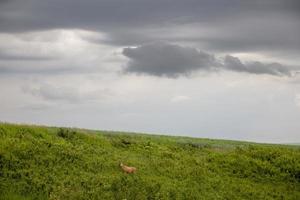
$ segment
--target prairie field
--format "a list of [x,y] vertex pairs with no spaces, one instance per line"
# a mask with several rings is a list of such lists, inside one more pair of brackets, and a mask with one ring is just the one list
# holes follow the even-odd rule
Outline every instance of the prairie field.
[[[229,199],[291,199],[296,200],[300,199],[300,148],[296,145],[279,145],[232,141],[169,136],[89,130],[74,128],[66,128],[0,123],[0,200],[20,200],[43,199],[60,200],[93,199],[139,199]],[[130,174],[124,173],[119,166],[121,162],[129,166],[137,167],[136,173]]]

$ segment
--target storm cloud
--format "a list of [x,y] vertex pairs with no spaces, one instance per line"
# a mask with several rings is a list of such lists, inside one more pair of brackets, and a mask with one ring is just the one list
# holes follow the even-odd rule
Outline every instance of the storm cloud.
[[291,76],[291,71],[289,68],[278,63],[264,63],[257,61],[243,63],[239,58],[228,55],[221,59],[216,59],[215,55],[201,51],[195,48],[162,42],[156,43],[147,44],[136,47],[128,47],[123,49],[123,55],[130,59],[125,67],[124,72],[128,73],[145,74],[162,77],[167,77],[176,78],[180,76],[187,76],[198,70],[212,71],[219,70],[229,70],[237,72],[241,72],[255,74],[266,74],[278,76]]
[[156,76],[177,77],[181,75],[188,75],[194,71],[201,69],[204,70],[209,70],[217,66],[218,64],[214,56],[204,52],[198,51],[197,49],[189,47],[184,47],[177,45],[165,43],[153,43],[144,45],[134,48],[123,48],[123,55],[130,59],[125,69],[125,72],[141,74],[147,74]]
[[104,0],[97,1],[91,0],[82,1],[78,0],[54,0],[50,1],[32,0],[0,1],[0,32],[13,33],[59,29],[80,29],[106,33],[108,37],[101,41],[116,45],[124,45],[129,46],[152,42],[159,40],[180,41],[203,45],[209,50],[220,51],[266,51],[270,53],[279,51],[283,53],[288,51],[291,55],[298,55],[300,51],[300,39],[298,35],[300,28],[300,3],[296,0],[267,0],[246,2],[239,0],[206,0],[202,1],[192,0],[171,0],[152,1],[144,0],[114,0],[110,1]]

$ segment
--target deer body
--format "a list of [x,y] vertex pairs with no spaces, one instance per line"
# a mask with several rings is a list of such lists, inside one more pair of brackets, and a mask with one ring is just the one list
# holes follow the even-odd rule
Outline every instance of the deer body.
[[127,166],[122,163],[120,163],[120,166],[124,172],[129,173],[135,173],[136,172],[136,168],[135,167],[131,167]]

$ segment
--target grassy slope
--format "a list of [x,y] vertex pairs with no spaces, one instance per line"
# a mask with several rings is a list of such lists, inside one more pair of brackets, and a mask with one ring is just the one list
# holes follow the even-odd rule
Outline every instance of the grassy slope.
[[[239,142],[190,138],[104,132],[73,129],[66,129],[32,126],[5,124],[0,124],[0,199],[126,199],[280,199],[300,199],[300,149],[296,147],[256,144]],[[138,170],[136,174],[124,174],[118,166],[121,161],[129,165],[137,166]]]

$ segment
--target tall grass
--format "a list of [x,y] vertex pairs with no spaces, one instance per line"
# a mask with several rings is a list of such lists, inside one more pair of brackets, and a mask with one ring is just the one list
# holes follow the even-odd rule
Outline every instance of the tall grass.
[[[115,133],[74,129],[6,124],[0,124],[0,199],[15,199],[19,200],[36,199],[132,199],[296,199],[300,199],[300,148],[281,145],[266,145],[242,142],[176,137],[143,135],[139,134]],[[120,162],[137,167],[137,174],[124,174],[119,166]]]

